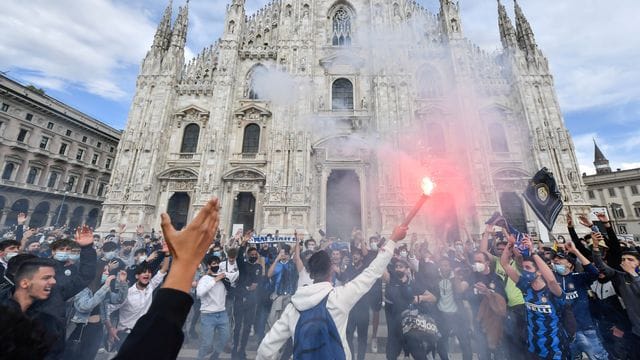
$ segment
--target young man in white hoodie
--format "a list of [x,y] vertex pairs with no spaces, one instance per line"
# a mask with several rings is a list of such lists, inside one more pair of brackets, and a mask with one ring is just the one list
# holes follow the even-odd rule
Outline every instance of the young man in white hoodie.
[[[391,236],[392,241],[388,241],[380,249],[377,256],[361,274],[343,286],[334,287],[331,282],[332,276],[332,268],[330,262],[319,268],[314,269],[312,265],[313,261],[310,258],[310,274],[315,283],[298,289],[292,297],[290,303],[262,341],[258,349],[256,360],[268,360],[277,358],[280,349],[288,339],[293,337],[299,317],[301,312],[312,308],[321,302],[328,294],[327,303],[327,309],[333,320],[340,335],[340,339],[345,352],[346,360],[351,360],[351,355],[346,337],[346,327],[349,313],[358,300],[367,293],[377,279],[381,277],[394,252],[396,242],[402,240],[406,235],[407,227],[397,227]],[[312,257],[323,255],[319,252]]]

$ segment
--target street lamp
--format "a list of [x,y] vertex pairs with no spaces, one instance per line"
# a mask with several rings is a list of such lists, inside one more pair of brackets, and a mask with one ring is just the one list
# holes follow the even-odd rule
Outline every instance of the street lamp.
[[59,208],[59,209],[56,220],[55,225],[56,228],[59,227],[59,221],[61,214],[62,210],[64,206],[65,201],[70,189],[70,185],[71,185],[69,181],[63,183],[65,186],[65,190],[61,204]]

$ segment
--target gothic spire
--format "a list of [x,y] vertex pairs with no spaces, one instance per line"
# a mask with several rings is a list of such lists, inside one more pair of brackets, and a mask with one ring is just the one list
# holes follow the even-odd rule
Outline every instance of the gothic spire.
[[606,158],[594,139],[593,138],[595,148],[594,155],[594,162],[593,162],[596,169],[597,174],[611,173],[611,169],[609,164],[609,160]]
[[154,37],[153,48],[162,49],[166,50],[168,46],[168,41],[170,37],[171,31],[172,5],[173,0],[169,0],[169,2],[165,10],[161,21],[158,26],[156,33]]
[[186,39],[188,26],[188,9],[189,1],[187,0],[185,6],[180,7],[178,16],[177,17],[173,28],[171,42],[171,46],[175,46],[179,48],[183,49],[186,43]]
[[537,47],[537,46],[532,29],[528,21],[519,5],[517,0],[514,0],[514,5],[516,20],[516,30],[517,38],[519,46],[522,50],[529,51],[534,51]]
[[502,4],[500,0],[497,0],[498,4],[499,22],[499,28],[501,40],[504,49],[511,48],[516,48],[517,44],[516,32],[503,4]]

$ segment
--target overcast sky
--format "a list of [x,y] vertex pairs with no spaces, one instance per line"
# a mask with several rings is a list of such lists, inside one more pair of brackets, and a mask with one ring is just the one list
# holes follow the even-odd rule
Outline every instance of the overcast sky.
[[[48,94],[102,121],[120,129],[124,128],[140,62],[151,45],[155,29],[168,0],[4,0],[0,20],[0,71],[17,80],[44,88]],[[520,0],[521,5],[532,26],[541,49],[548,58],[555,78],[558,95],[567,126],[572,133],[582,172],[593,173],[593,137],[597,140],[614,168],[640,167],[640,22],[636,19],[640,11],[640,0]],[[495,0],[460,0],[464,35],[486,50],[493,51],[500,48],[497,24],[497,6]],[[227,0],[191,0],[190,5],[190,24],[187,53],[192,54],[211,44],[221,33]],[[247,12],[252,13],[268,1],[262,0],[247,0]],[[438,8],[438,0],[417,0],[435,13]],[[513,21],[513,4],[511,0],[503,0]],[[174,0],[174,8],[184,4],[184,0]]]

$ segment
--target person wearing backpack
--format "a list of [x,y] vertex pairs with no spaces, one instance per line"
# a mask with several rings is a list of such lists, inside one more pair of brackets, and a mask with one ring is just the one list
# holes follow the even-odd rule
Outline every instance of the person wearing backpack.
[[377,279],[381,277],[393,254],[396,243],[406,237],[407,227],[395,227],[390,239],[379,251],[377,256],[363,272],[345,285],[334,287],[331,282],[333,274],[330,256],[324,251],[316,252],[309,260],[309,271],[314,283],[300,289],[293,295],[289,304],[262,341],[258,349],[256,360],[277,359],[280,349],[289,338],[293,338],[293,360],[321,359],[326,360],[350,360],[351,356],[346,337],[346,327],[349,313],[358,300],[367,293]]

